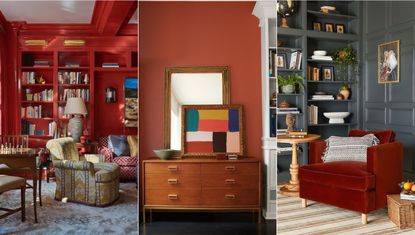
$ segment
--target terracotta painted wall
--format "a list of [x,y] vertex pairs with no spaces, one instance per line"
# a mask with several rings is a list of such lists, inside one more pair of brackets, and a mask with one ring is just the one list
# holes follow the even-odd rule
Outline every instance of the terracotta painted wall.
[[247,154],[261,159],[261,99],[260,34],[259,21],[252,13],[254,2],[227,3],[199,2],[139,2],[139,27],[140,107],[140,158],[144,159],[153,156],[152,149],[163,147],[163,113],[164,91],[164,68],[170,66],[205,66],[226,65],[230,67],[231,90],[231,102],[235,104],[243,104],[245,111],[245,126]]

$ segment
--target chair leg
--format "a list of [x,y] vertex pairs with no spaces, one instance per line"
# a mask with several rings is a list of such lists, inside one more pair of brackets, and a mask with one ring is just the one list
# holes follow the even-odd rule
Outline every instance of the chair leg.
[[25,220],[25,189],[26,187],[24,186],[22,187],[21,188],[21,217],[23,223]]
[[305,199],[301,199],[302,206],[303,208],[307,207],[307,200]]
[[361,216],[362,224],[367,224],[367,214],[363,214],[362,212]]

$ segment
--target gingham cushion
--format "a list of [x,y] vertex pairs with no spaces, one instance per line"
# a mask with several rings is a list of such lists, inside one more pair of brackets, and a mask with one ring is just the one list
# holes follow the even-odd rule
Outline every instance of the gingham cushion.
[[137,158],[135,158],[128,156],[121,156],[113,158],[113,162],[117,164],[122,167],[125,166],[134,166],[134,168],[137,164]]

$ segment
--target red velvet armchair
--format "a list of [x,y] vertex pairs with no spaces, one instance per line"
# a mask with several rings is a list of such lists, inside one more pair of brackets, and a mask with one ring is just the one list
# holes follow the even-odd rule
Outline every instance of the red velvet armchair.
[[395,134],[392,130],[380,131],[373,131],[351,130],[348,136],[363,136],[370,133],[375,134],[380,141],[379,145],[368,148],[367,153],[367,162],[349,161],[343,161],[323,163],[321,158],[325,150],[326,146],[325,141],[317,141],[309,143],[309,165],[302,166],[299,170],[300,192],[303,207],[307,206],[307,200],[311,200],[362,213],[362,223],[367,224],[367,214],[377,209],[384,207],[387,201],[386,195],[399,193],[400,189],[398,185],[402,180],[402,168],[403,148],[401,143],[394,141]]

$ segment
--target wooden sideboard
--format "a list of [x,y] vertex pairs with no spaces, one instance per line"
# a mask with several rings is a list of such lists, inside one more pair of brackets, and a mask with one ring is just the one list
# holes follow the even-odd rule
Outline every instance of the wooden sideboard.
[[144,160],[142,170],[143,207],[143,221],[145,222],[146,211],[159,210],[183,210],[206,211],[244,211],[258,213],[258,220],[261,220],[261,165],[259,160],[254,158],[244,158],[240,160],[190,159],[170,160],[164,160],[154,159]]

